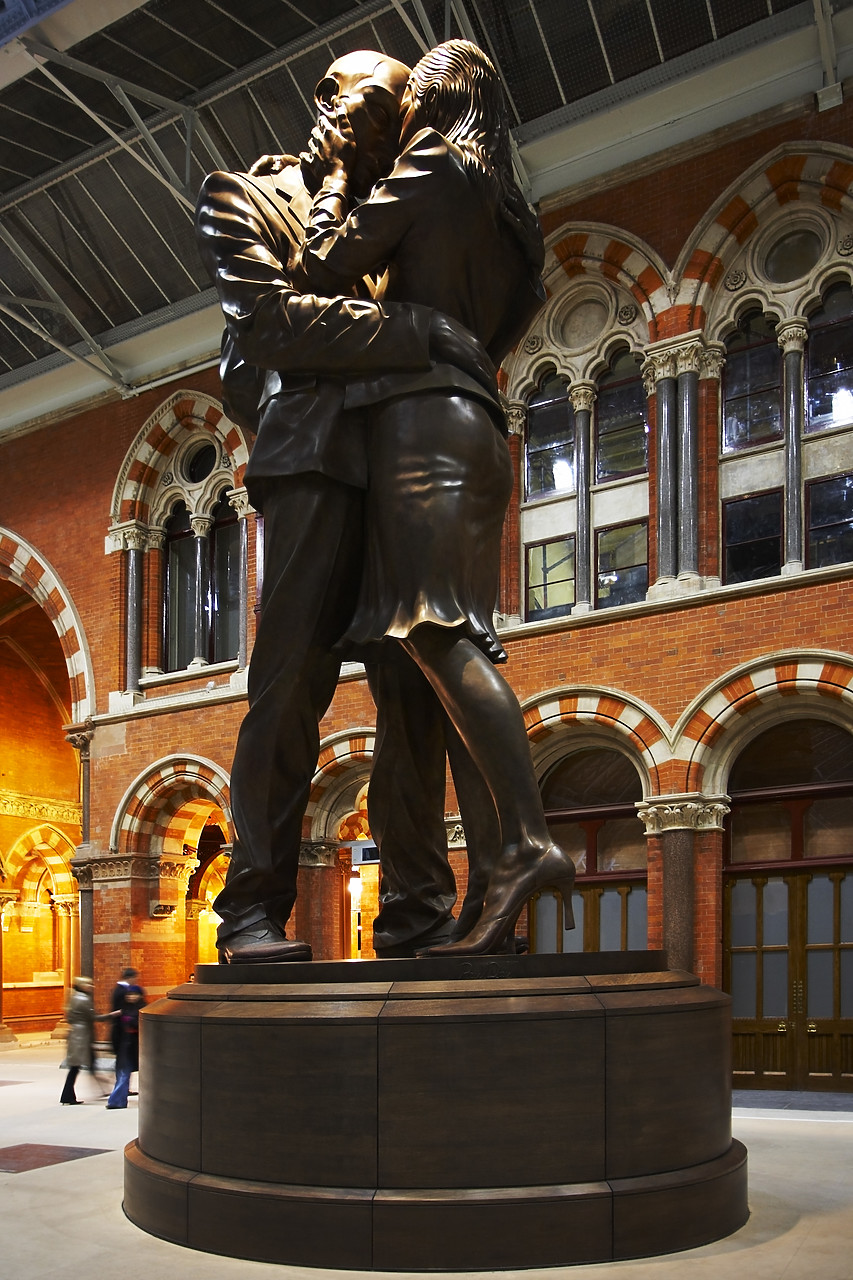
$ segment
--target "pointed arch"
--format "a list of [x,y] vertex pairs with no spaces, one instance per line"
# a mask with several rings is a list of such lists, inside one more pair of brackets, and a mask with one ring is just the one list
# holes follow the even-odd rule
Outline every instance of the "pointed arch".
[[231,488],[241,485],[249,454],[249,446],[241,429],[226,418],[221,405],[210,396],[197,391],[179,390],[167,399],[147,420],[128,449],[114,488],[110,511],[112,527],[125,525],[129,522],[150,523],[155,512],[158,488],[164,485],[168,491],[171,484],[170,463],[184,442],[200,431],[205,431],[219,443],[225,467],[224,471],[220,468],[212,477],[210,487],[220,489],[225,479]]
[[5,862],[5,872],[8,883],[13,886],[35,854],[44,862],[50,874],[54,896],[76,894],[77,886],[69,865],[76,852],[76,847],[68,836],[57,828],[49,824],[43,824],[26,832],[16,840],[9,852]]
[[788,651],[767,655],[732,669],[713,684],[688,707],[675,727],[673,753],[684,769],[684,791],[724,792],[731,762],[743,745],[761,730],[790,716],[811,709],[821,718],[835,721],[850,730],[853,704],[853,658],[846,654],[824,651]]
[[829,232],[840,215],[848,229],[853,219],[853,148],[824,142],[813,145],[799,141],[783,143],[746,170],[713,204],[683,248],[672,274],[679,285],[674,305],[684,317],[684,331],[704,329],[726,275],[747,245],[777,216],[783,207],[797,204],[817,210]]
[[305,814],[306,824],[310,824],[311,837],[321,839],[327,835],[326,828],[341,792],[351,780],[354,771],[361,782],[367,779],[375,745],[375,732],[373,728],[353,728],[330,736],[322,741],[318,761],[318,767],[313,779]]
[[112,853],[162,855],[167,834],[178,841],[197,823],[201,813],[214,808],[221,811],[229,833],[229,839],[233,839],[233,825],[230,808],[229,777],[220,766],[205,758],[187,754],[168,756],[148,766],[128,788],[115,814],[110,837],[110,849]]
[[71,701],[71,723],[80,724],[95,712],[94,677],[91,658],[82,623],[69,592],[49,562],[26,539],[0,526],[0,578],[12,582],[33,598],[48,617],[58,637],[64,657],[69,680]]

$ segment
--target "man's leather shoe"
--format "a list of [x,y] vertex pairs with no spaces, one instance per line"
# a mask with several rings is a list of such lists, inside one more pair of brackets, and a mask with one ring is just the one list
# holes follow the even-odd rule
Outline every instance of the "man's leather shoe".
[[312,958],[311,946],[307,943],[295,940],[288,940],[281,929],[268,920],[263,920],[228,937],[218,944],[220,963],[233,964],[258,963],[278,963],[290,961],[306,961]]

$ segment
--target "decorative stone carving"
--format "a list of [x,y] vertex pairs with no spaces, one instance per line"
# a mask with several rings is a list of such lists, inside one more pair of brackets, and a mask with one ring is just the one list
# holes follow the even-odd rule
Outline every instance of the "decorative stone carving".
[[644,824],[646,835],[657,835],[664,831],[679,830],[705,831],[722,829],[724,819],[730,808],[728,797],[722,796],[705,797],[698,793],[652,797],[636,804],[638,816]]
[[657,350],[647,354],[642,367],[642,372],[647,395],[651,395],[657,382],[666,379],[675,379],[677,372],[675,353],[671,350]]
[[578,383],[571,386],[569,392],[569,398],[575,412],[586,411],[591,412],[596,399],[596,389],[594,385],[589,383]]
[[300,846],[299,867],[315,868],[326,867],[337,867],[339,860],[339,847],[335,844],[319,841],[303,841]]
[[190,519],[191,528],[195,537],[206,538],[209,534],[214,522],[212,518],[208,516],[192,515]]
[[747,280],[747,273],[742,269],[733,269],[727,273],[724,279],[724,284],[726,289],[731,292],[735,292],[742,288]]
[[531,355],[535,354],[543,347],[543,340],[542,335],[534,334],[527,337],[523,344],[523,349],[526,354]]
[[246,489],[242,487],[229,491],[227,496],[229,505],[236,511],[239,519],[245,519],[253,508],[249,502]]
[[513,401],[508,404],[505,411],[508,431],[510,435],[523,436],[525,432],[528,412],[527,407],[523,402]]
[[0,789],[0,815],[25,819],[38,822],[42,821],[68,824],[80,826],[82,818],[82,806],[78,803],[22,794],[16,792]]
[[847,234],[838,243],[837,250],[840,256],[850,256],[853,252],[853,234]]
[[633,303],[627,303],[619,308],[617,314],[618,323],[624,326],[629,326],[634,322],[638,314],[638,307]]
[[127,527],[124,534],[126,546],[130,550],[137,550],[141,551],[146,549],[148,545],[148,530],[138,525]]
[[678,347],[675,353],[677,371],[679,375],[685,373],[700,373],[705,350],[703,343],[699,341],[692,341]]
[[791,351],[803,352],[808,338],[808,325],[803,319],[794,319],[781,323],[777,328],[777,341],[784,355]]
[[88,758],[91,741],[94,736],[95,729],[91,719],[87,719],[83,724],[67,726],[66,731],[66,741],[76,750],[80,752],[82,758]]
[[155,526],[151,526],[148,532],[148,546],[150,551],[162,551],[165,544],[166,534],[165,528]]
[[171,485],[174,481],[174,473],[171,471],[165,471],[161,478],[161,484],[165,486]]
[[458,814],[445,816],[445,823],[447,835],[447,843],[449,848],[460,848],[466,846],[467,840],[463,825]]
[[700,377],[719,380],[725,361],[725,346],[715,344],[706,348],[700,355]]

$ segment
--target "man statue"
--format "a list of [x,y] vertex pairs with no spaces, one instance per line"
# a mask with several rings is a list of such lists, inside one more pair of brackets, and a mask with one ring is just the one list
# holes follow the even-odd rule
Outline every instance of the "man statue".
[[[324,298],[298,292],[290,269],[323,174],[316,131],[302,158],[278,157],[259,173],[213,173],[203,182],[195,223],[201,255],[217,289],[226,323],[221,370],[226,410],[234,420],[258,434],[245,475],[249,499],[264,516],[264,565],[261,612],[248,678],[248,705],[235,752],[230,789],[236,837],[224,888],[214,904],[222,920],[216,942],[226,963],[310,959],[309,945],[286,937],[284,927],[295,901],[302,822],[319,751],[319,722],[332,700],[341,664],[335,646],[352,618],[361,578],[364,494],[367,478],[364,410],[346,407],[346,378],[373,378],[386,370],[428,372],[436,361],[458,366],[484,385],[494,385],[494,367],[467,330],[427,307],[346,297]],[[471,831],[490,833],[495,820],[481,781],[413,662],[405,659],[368,673],[378,701],[376,802],[370,817],[395,866],[406,865],[391,887],[387,930],[377,939],[388,954],[401,954],[450,936],[455,887],[447,859],[443,819],[446,745],[458,763],[463,822],[469,808]],[[358,52],[336,60],[316,90],[320,122],[343,105],[357,146],[350,190],[361,197],[391,168],[398,148],[400,105],[410,69],[378,53]],[[467,915],[476,917],[487,877],[473,875]],[[398,810],[398,784],[407,795]]]

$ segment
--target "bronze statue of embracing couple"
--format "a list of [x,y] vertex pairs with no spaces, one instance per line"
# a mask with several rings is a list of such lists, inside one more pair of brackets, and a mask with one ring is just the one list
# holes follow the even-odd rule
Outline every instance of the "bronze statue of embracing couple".
[[[238,738],[231,783],[236,840],[224,889],[217,899],[219,957],[234,963],[306,959],[311,948],[284,933],[295,898],[302,821],[318,756],[319,722],[331,702],[343,656],[363,660],[377,710],[376,746],[369,789],[369,823],[380,852],[380,910],[373,930],[377,955],[478,955],[514,949],[514,924],[530,896],[546,884],[560,891],[569,927],[574,866],[548,833],[519,703],[494,665],[507,659],[493,626],[502,523],[514,480],[494,370],[523,333],[544,299],[540,278],[544,249],[539,225],[513,178],[504,91],[489,59],[475,45],[454,39],[428,52],[413,70],[378,53],[360,51],[336,60],[316,89],[317,124],[301,157],[264,157],[250,172],[209,174],[198,199],[197,232],[202,255],[219,294],[226,322],[221,371],[227,413],[258,436],[245,474],[249,498],[264,517],[265,539],[261,615],[249,672],[248,709]],[[469,882],[458,920],[443,817],[446,762],[449,758],[468,846]]]

